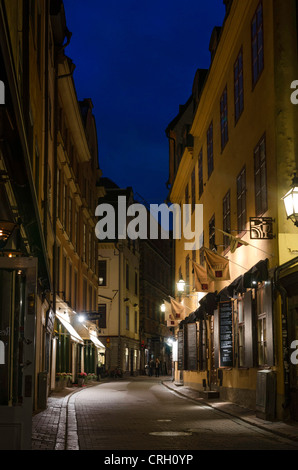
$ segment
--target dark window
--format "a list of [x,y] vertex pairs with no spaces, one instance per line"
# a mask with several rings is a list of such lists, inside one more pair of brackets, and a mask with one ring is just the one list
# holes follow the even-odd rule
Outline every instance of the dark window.
[[98,307],[98,312],[99,316],[98,327],[103,329],[107,327],[106,324],[106,304],[99,304]]
[[237,178],[237,211],[238,231],[239,233],[245,230],[246,226],[246,171],[245,167],[244,167],[239,174]]
[[243,76],[243,54],[241,49],[234,66],[234,91],[235,117],[235,121],[237,122],[244,108],[244,99]]
[[129,266],[127,262],[126,265],[126,289],[129,289]]
[[[188,205],[189,203],[189,187],[187,183],[185,190],[185,205]],[[185,218],[185,223],[187,224],[189,220],[190,210],[189,212],[188,207],[185,206],[185,213],[186,211]]]
[[227,88],[226,86],[221,97],[220,102],[220,114],[221,134],[221,149],[223,150],[228,140],[228,122],[227,101]]
[[203,193],[203,157],[202,148],[199,155],[198,165],[198,169],[199,189],[199,199]]
[[266,164],[266,156],[265,137],[263,137],[257,146],[254,151],[254,166],[255,188],[255,196],[256,216],[260,215],[267,211],[267,187]]
[[138,293],[138,274],[139,273],[135,272],[135,295],[139,294]]
[[211,123],[208,129],[207,134],[207,153],[208,173],[208,178],[210,177],[212,173],[214,168],[213,161],[213,123]]
[[211,250],[216,247],[215,242],[215,215],[213,215],[211,219],[209,221],[209,249]]
[[[230,233],[231,229],[231,221],[230,200],[230,191],[228,191],[223,200],[223,231],[229,233]],[[223,238],[224,249],[228,248],[230,241],[228,236],[224,235]]]
[[185,269],[186,267],[186,294],[189,294],[190,290],[190,259],[189,255],[187,255],[186,260]]
[[192,212],[194,211],[195,207],[196,188],[195,179],[195,169],[193,169],[191,177],[191,189],[192,193],[191,195],[192,199],[191,200],[192,208]]
[[126,330],[129,330],[129,306],[126,306]]
[[264,58],[263,35],[263,10],[262,3],[261,1],[258,7],[252,20],[251,27],[252,56],[252,78],[253,86],[255,85],[264,67]]

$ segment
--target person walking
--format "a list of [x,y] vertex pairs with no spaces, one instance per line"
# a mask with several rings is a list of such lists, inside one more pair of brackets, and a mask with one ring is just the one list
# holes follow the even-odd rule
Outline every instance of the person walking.
[[156,377],[160,377],[159,376],[160,362],[158,358],[156,358],[155,365],[155,373]]
[[152,358],[149,363],[149,376],[151,377],[153,374],[154,362]]

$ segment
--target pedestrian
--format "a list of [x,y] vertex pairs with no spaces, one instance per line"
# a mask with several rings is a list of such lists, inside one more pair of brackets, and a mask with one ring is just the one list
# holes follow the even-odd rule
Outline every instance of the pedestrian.
[[152,358],[149,363],[149,376],[152,376],[153,374],[154,362]]
[[158,358],[156,358],[155,365],[155,373],[156,377],[159,377],[159,374],[160,362]]

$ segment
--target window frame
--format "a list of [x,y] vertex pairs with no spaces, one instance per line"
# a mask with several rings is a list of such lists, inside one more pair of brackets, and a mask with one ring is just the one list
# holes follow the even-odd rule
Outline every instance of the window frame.
[[[234,100],[235,120],[235,124],[238,122],[244,110],[244,86],[243,63],[243,48],[241,47],[234,65]],[[241,67],[239,67],[240,58],[241,56]],[[242,101],[240,100],[242,96]]]
[[[261,0],[258,5],[255,12],[251,22],[251,55],[252,77],[252,87],[255,87],[264,69],[264,27],[263,8],[263,4],[262,0]],[[261,22],[259,16],[259,9],[261,14]],[[254,29],[254,23],[255,25],[255,32]],[[262,61],[260,63],[260,57]],[[254,68],[256,64],[256,69]]]

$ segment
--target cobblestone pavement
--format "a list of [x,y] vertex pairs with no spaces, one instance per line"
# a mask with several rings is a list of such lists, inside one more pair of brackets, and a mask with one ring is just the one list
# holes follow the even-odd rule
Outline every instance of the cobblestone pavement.
[[[141,377],[110,381],[95,382],[88,386],[80,389],[68,388],[49,397],[47,409],[33,416],[32,450],[95,450],[112,449],[177,449],[177,441],[186,449],[191,449],[194,444],[186,437],[191,434],[197,437],[198,448],[216,448],[219,434],[224,440],[229,434],[234,437],[237,430],[237,439],[243,442],[256,432],[253,438],[256,442],[266,439],[265,447],[274,448],[275,442],[282,448],[298,450],[298,423],[269,422],[256,418],[254,412],[243,407],[215,399],[206,400],[199,397],[198,392],[188,387],[178,386],[167,377],[158,378]],[[192,421],[191,415],[199,410],[190,406],[191,402],[200,408],[200,420]],[[175,436],[175,432],[185,432],[185,437]],[[160,399],[163,407],[154,409],[154,405],[160,406]],[[184,411],[185,398],[189,405]],[[185,410],[190,413],[190,417],[186,418]],[[184,399],[177,402],[177,396]],[[152,410],[148,408],[151,399]],[[172,433],[174,423],[176,427]],[[139,442],[135,442],[138,435]]]

